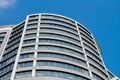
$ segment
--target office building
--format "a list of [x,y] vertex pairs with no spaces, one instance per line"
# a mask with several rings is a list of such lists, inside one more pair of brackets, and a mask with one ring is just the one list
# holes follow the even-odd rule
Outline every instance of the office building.
[[24,21],[16,25],[6,26],[0,27],[0,50],[1,48],[0,55],[0,79],[3,80],[108,80],[113,79],[117,80],[113,74],[106,68],[101,56],[101,51],[99,46],[95,38],[91,32],[82,25],[76,21],[71,19],[64,16],[59,15],[55,14],[44,13],[42,14],[34,14],[28,15]]

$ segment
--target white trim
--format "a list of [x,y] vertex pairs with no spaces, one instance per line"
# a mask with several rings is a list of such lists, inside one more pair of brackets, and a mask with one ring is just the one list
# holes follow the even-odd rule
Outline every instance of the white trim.
[[80,32],[78,26],[76,21],[76,24],[78,33],[81,43],[82,49],[83,47],[83,52],[85,57],[88,69],[90,76],[91,77],[92,77],[92,73],[90,69],[90,65],[89,65],[87,57],[83,43],[83,40],[82,40]]
[[[5,34],[4,41],[2,43],[0,50],[1,50],[0,53],[0,61],[2,59],[2,55],[3,55],[7,44],[11,33],[12,29],[11,27],[8,28],[4,30],[3,28],[1,32],[1,28],[0,30],[0,34],[2,32],[8,32]],[[4,45],[4,46],[3,47],[3,45]]]
[[[20,54],[20,53],[22,46],[24,35],[27,24],[28,16],[27,16],[24,26],[21,38],[18,50],[15,61],[13,69],[10,80],[14,80],[15,75],[18,62]],[[18,25],[19,25],[19,24],[18,23]]]

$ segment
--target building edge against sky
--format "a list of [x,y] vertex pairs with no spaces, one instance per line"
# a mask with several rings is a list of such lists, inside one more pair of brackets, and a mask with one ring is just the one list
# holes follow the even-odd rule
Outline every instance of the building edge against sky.
[[85,28],[84,26],[77,22],[71,19],[64,16],[59,15],[55,14],[43,13],[41,14],[32,14],[27,16],[26,20],[22,22],[17,25],[13,25],[0,27],[0,79],[3,80],[26,80],[30,79],[31,80],[35,79],[44,80],[120,80],[106,68],[101,56],[101,51],[96,40],[90,31]]

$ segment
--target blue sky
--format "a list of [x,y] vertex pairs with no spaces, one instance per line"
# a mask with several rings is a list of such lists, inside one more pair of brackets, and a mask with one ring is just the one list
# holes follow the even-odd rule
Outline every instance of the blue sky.
[[119,48],[120,42],[120,0],[0,0],[0,26],[4,25],[13,24],[17,24],[25,19],[26,15],[34,13],[54,13],[66,16],[71,18],[79,22],[85,26],[93,33],[100,45],[102,50],[102,56],[105,63],[108,69],[110,70],[116,75],[120,77],[120,46]]

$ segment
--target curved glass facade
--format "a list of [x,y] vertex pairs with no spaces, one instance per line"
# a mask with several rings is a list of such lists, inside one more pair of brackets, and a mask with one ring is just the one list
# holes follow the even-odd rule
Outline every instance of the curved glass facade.
[[[12,31],[11,35],[7,44],[7,46],[3,55],[0,62],[0,74],[1,80],[9,80],[7,79],[14,80],[31,80],[35,79],[46,80],[48,79],[53,80],[107,80],[111,79],[101,57],[101,54],[99,48],[95,39],[91,32],[79,23],[73,20],[63,16],[54,14],[49,14],[43,13],[45,14],[36,14],[28,15],[25,21],[21,24],[14,27]],[[1,38],[0,38],[1,41],[3,39]],[[19,34],[17,33],[20,32]]]

